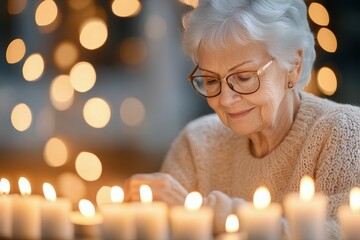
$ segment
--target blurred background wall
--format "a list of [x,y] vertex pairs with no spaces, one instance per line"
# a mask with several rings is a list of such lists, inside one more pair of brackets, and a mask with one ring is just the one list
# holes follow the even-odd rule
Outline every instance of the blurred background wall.
[[[10,180],[11,192],[18,193],[17,179],[22,176],[29,180],[35,193],[42,194],[41,186],[44,181],[53,184],[59,195],[71,198],[75,204],[81,197],[99,201],[112,185],[121,185],[130,174],[157,171],[172,141],[187,122],[197,117],[211,112],[204,99],[196,95],[186,78],[193,67],[192,62],[183,54],[181,42],[181,15],[197,5],[197,0],[150,0],[146,1],[132,0],[98,1],[94,0],[1,0],[0,5],[0,176]],[[312,80],[304,90],[336,101],[360,105],[359,57],[360,53],[359,2],[349,0],[339,1],[307,1],[309,20],[317,42],[317,57]]]

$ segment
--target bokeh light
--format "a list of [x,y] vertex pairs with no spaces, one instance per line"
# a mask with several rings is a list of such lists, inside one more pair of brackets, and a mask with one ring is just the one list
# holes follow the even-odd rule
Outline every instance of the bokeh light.
[[22,103],[20,103],[13,108],[11,115],[11,120],[13,127],[17,130],[21,132],[26,131],[30,126],[32,122],[32,113],[30,109],[26,104]]
[[145,116],[145,108],[143,104],[139,99],[131,97],[125,99],[122,103],[120,107],[120,117],[123,122],[127,125],[132,126],[137,126],[141,124],[144,120]]
[[60,195],[71,200],[73,202],[71,203],[76,203],[86,195],[87,191],[85,183],[84,183],[80,177],[73,173],[69,172],[63,172],[58,176],[57,181],[59,188]]
[[25,44],[23,40],[18,38],[19,39],[14,39],[8,46],[6,52],[6,59],[9,64],[13,64],[19,62],[24,56],[26,52],[26,48]]
[[23,12],[27,5],[27,0],[9,0],[7,1],[8,3],[7,5],[8,9],[8,13],[11,14],[18,14],[22,12]]
[[92,18],[85,21],[85,22],[80,29],[80,34],[79,39],[82,46],[87,49],[92,50],[96,49],[100,47],[106,42],[108,35],[107,25],[106,24],[102,19],[98,18]]
[[50,88],[50,98],[52,102],[56,109],[56,107],[57,103],[61,105],[63,103],[73,102],[72,101],[74,97],[74,89],[71,84],[70,81],[70,77],[67,75],[58,75],[60,76],[55,77],[51,83]]
[[310,19],[315,23],[321,26],[326,26],[329,24],[329,20],[330,21],[328,12],[325,7],[321,4],[316,2],[312,2],[309,6],[308,11]]
[[36,10],[35,17],[35,21],[38,26],[45,26],[49,25],[54,22],[58,14],[58,9],[56,3],[52,0],[43,0],[39,5]]
[[90,90],[95,84],[96,80],[96,72],[94,68],[91,63],[85,62],[80,62],[75,65],[72,68],[70,72],[70,80],[71,84],[76,91],[81,92],[86,92]]
[[23,66],[23,68],[22,70],[24,79],[28,81],[35,81],[39,79],[43,73],[44,69],[45,66],[44,61],[41,55],[37,53],[30,55],[26,60]]
[[137,0],[114,0],[111,7],[112,7],[112,10],[115,15],[121,17],[131,17],[137,15],[141,10],[141,3]]
[[95,128],[101,128],[105,127],[108,123],[111,117],[111,111],[109,106],[107,102],[104,100],[100,98],[93,98],[88,100],[85,104],[83,111],[83,116],[86,122],[86,123]]
[[43,155],[44,155],[44,159],[46,164],[52,167],[59,167],[64,165],[68,160],[68,150],[65,144],[61,139],[57,138],[53,138],[49,139],[45,145]]
[[111,197],[111,187],[109,186],[102,186],[98,191],[96,195],[96,201],[98,206],[102,205],[103,204],[110,203],[112,202]]
[[334,94],[336,92],[337,88],[337,78],[334,72],[331,68],[327,67],[322,67],[318,72],[317,77],[318,85],[321,92],[326,95],[330,96]]
[[102,173],[102,165],[100,160],[95,154],[88,152],[81,152],[77,157],[75,163],[75,165],[76,171],[81,178],[87,181],[94,181],[99,179]]
[[162,17],[157,15],[154,15],[149,17],[145,24],[145,33],[148,38],[153,39],[161,39],[165,34],[167,29],[167,25],[165,21]]
[[57,67],[63,70],[65,70],[69,68],[75,64],[79,57],[79,51],[77,47],[72,42],[66,41],[64,41],[59,44],[56,47],[54,51],[54,61]]
[[317,34],[317,39],[319,43],[319,44],[324,50],[328,52],[333,53],[336,51],[337,47],[337,40],[335,35],[332,31],[327,28],[324,28],[324,27],[320,29]]
[[147,56],[148,51],[144,41],[142,39],[138,38],[129,38],[125,40],[124,40],[120,46],[120,56],[123,62],[130,65],[135,65],[139,64],[143,62]]

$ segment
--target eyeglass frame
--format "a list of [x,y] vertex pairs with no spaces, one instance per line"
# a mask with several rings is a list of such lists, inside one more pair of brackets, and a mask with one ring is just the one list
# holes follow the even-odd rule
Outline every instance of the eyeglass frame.
[[[196,77],[209,77],[205,75],[199,75],[193,76],[194,73],[198,70],[199,66],[198,64],[197,64],[188,77],[188,82],[189,80],[196,92],[197,92],[202,96],[206,98],[212,98],[217,96],[220,95],[222,88],[222,82],[225,81],[231,90],[239,94],[245,95],[249,95],[254,93],[259,90],[261,83],[260,78],[259,76],[275,61],[275,57],[270,60],[266,64],[256,71],[242,71],[236,72],[229,74],[223,78],[217,79],[215,80],[218,80],[220,84],[220,88],[218,93],[216,95],[212,96],[207,96],[201,93],[195,86],[192,80]],[[256,73],[258,80],[258,87],[254,91],[247,93],[242,93],[235,90],[233,88],[229,83],[228,80],[229,77],[235,74],[241,73],[245,73],[247,72],[252,73]]]

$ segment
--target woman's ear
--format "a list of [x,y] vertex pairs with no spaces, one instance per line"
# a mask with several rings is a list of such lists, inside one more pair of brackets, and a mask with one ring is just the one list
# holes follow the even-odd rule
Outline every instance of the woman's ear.
[[302,60],[303,52],[304,51],[300,50],[298,52],[298,59],[293,65],[293,69],[292,69],[288,72],[287,79],[286,87],[290,89],[295,87],[298,83],[299,82],[302,68]]

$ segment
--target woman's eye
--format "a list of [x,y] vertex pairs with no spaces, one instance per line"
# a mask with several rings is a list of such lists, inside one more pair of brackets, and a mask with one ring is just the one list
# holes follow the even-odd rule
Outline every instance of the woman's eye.
[[217,79],[205,79],[205,85],[209,85],[208,86],[217,84],[218,80],[217,82]]

